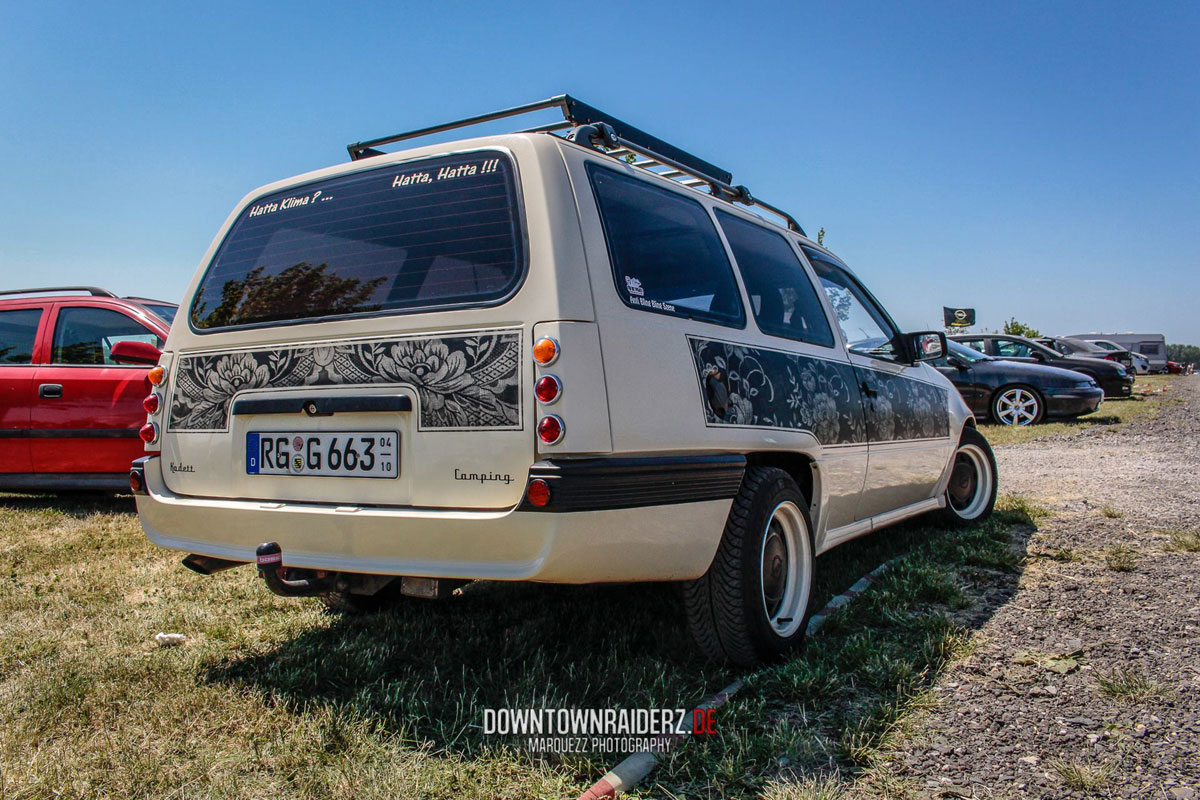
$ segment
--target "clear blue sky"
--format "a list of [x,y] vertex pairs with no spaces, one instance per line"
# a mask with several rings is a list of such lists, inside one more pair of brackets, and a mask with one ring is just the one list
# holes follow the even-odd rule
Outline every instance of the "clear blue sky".
[[177,301],[217,228],[244,192],[269,181],[344,160],[347,142],[568,92],[728,168],[757,195],[791,210],[813,235],[825,226],[827,243],[857,270],[904,327],[939,326],[942,304],[974,306],[986,328],[1012,316],[1052,333],[1098,330],[1163,331],[1170,341],[1200,342],[1200,3],[699,3],[231,3],[85,4],[5,2],[0,10],[0,285],[88,282]]

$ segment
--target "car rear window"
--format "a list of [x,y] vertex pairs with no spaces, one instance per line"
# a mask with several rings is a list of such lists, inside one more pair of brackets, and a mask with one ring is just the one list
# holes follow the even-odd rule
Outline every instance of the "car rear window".
[[641,180],[590,163],[589,173],[600,211],[618,293],[627,305],[635,309],[707,321],[730,326],[743,327],[745,318],[732,269],[710,216],[699,202]]
[[42,313],[40,308],[0,311],[0,365],[11,365],[30,364]]
[[716,217],[725,234],[748,292],[757,324],[764,333],[827,347],[834,346],[833,333],[815,289],[802,264],[785,237],[756,224],[719,210]]
[[189,314],[193,326],[199,330],[362,314],[426,310],[501,302],[516,289],[523,275],[524,256],[514,165],[504,153],[484,151],[389,166],[304,185],[259,198],[244,209],[222,244],[200,284]]

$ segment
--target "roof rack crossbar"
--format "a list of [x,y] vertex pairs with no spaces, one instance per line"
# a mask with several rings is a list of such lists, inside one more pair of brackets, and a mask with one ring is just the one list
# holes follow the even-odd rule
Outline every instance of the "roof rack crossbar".
[[68,292],[87,293],[94,296],[117,298],[118,296],[112,292],[102,288],[91,286],[63,286],[61,287],[43,287],[13,290],[6,290],[0,291],[0,295],[37,294],[41,294],[57,292]]
[[[580,133],[580,143],[696,190],[706,184],[713,195],[727,201],[758,207],[781,218],[789,229],[804,235],[804,230],[792,216],[778,208],[754,198],[744,186],[733,186],[731,173],[568,95],[562,94],[547,99],[437,125],[350,144],[347,149],[352,161],[385,154],[377,147],[385,145],[544,110],[559,109],[564,121],[545,124],[526,129],[520,132],[553,133],[573,128],[567,139],[575,141]],[[658,167],[666,167],[664,172],[652,172]]]

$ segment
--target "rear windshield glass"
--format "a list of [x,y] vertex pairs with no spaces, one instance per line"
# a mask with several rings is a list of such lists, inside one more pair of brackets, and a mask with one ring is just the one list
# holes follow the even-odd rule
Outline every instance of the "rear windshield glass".
[[711,218],[700,203],[678,194],[591,164],[588,169],[601,214],[618,292],[627,305],[638,309],[739,327],[744,326],[744,314],[732,270]]
[[245,209],[232,227],[200,285],[190,312],[192,323],[198,330],[325,317],[482,304],[501,301],[515,289],[522,277],[523,253],[513,164],[506,155],[490,151],[396,165],[314,183],[262,197]]

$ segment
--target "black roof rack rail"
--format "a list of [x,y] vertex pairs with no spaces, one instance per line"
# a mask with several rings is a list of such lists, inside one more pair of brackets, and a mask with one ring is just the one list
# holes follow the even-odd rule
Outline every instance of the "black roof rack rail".
[[114,298],[118,297],[115,293],[102,288],[91,286],[64,286],[60,287],[43,287],[13,290],[6,290],[0,291],[0,295],[35,294],[40,294],[56,292],[70,292],[87,293],[93,296],[98,296]]
[[348,145],[347,150],[353,161],[385,154],[376,147],[456,129],[549,109],[559,109],[565,120],[517,131],[523,133],[537,132],[555,134],[570,129],[564,136],[569,140],[593,148],[691,188],[707,187],[712,195],[728,201],[759,207],[782,218],[789,229],[804,235],[804,230],[792,216],[778,208],[753,197],[745,186],[733,186],[731,173],[568,95],[564,94],[532,103]]

